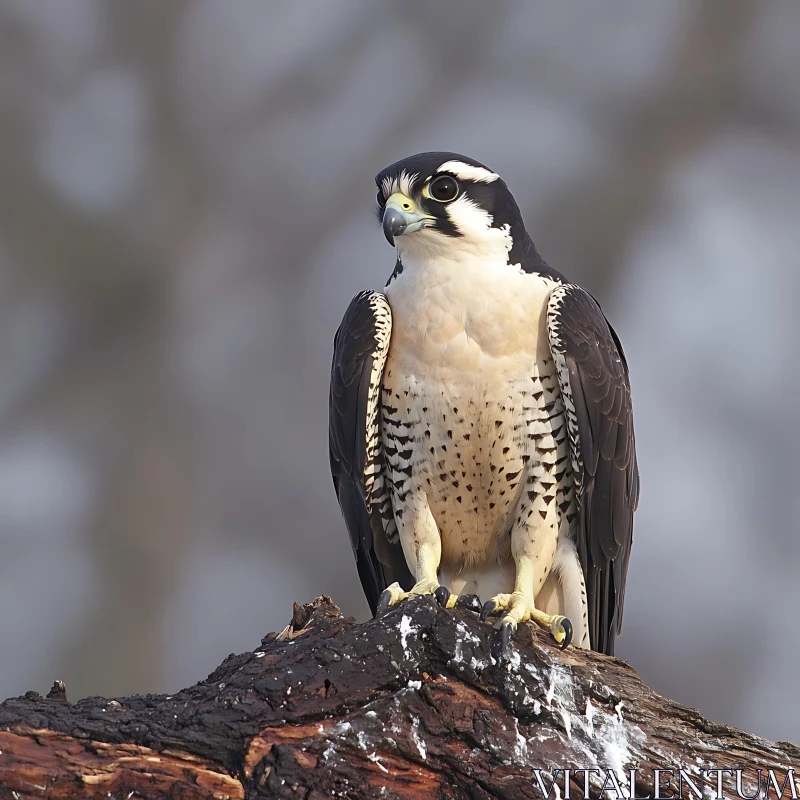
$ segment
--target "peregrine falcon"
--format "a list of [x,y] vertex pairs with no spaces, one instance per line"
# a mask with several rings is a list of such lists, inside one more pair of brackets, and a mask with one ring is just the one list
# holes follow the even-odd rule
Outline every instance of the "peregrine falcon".
[[562,648],[571,643],[611,655],[621,626],[625,585],[639,485],[628,370],[620,341],[593,296],[549,266],[537,252],[506,183],[484,164],[458,154],[435,152],[414,155],[385,168],[376,178],[378,214],[387,241],[396,247],[396,262],[383,292],[363,291],[353,299],[335,336],[329,402],[329,448],[334,487],[351,537],[361,583],[373,613],[379,613],[411,594],[434,594],[441,604],[479,609],[482,619],[498,614],[504,649],[519,622],[533,621],[543,627]]

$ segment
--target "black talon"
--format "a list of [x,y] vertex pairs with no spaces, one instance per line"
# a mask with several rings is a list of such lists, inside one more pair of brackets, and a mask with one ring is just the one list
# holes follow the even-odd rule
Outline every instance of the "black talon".
[[380,616],[388,611],[391,606],[392,594],[390,590],[386,589],[381,593],[376,610],[376,617]]
[[571,622],[568,618],[564,618],[561,623],[565,633],[565,637],[563,642],[561,644],[559,648],[563,650],[567,648],[572,641],[573,635],[573,627]]
[[497,603],[493,600],[488,600],[483,606],[480,614],[480,618],[481,622],[485,622],[488,616],[490,616],[495,611]]
[[567,617],[562,617],[560,624],[564,633],[564,639],[560,644],[551,630],[551,637],[562,650],[569,646],[572,641],[574,630],[571,622]]
[[436,600],[441,607],[446,608],[449,600],[451,596],[451,592],[447,587],[443,586],[439,586],[434,592],[434,596]]
[[481,614],[482,606],[479,597],[474,594],[470,595],[462,595],[457,598],[455,607],[467,610],[477,614]]

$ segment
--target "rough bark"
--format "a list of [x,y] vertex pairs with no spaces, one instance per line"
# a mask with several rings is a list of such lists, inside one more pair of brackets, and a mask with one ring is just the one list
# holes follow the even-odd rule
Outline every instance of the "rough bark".
[[[150,695],[108,700],[94,696],[71,705],[60,683],[44,698],[34,692],[0,704],[0,798],[322,798],[542,798],[535,769],[548,786],[553,768],[637,770],[637,795],[653,792],[653,768],[684,769],[699,783],[700,770],[746,768],[744,791],[751,795],[757,768],[772,769],[781,784],[790,768],[800,766],[800,750],[789,743],[774,743],[705,719],[697,711],[653,693],[624,661],[571,648],[560,652],[538,631],[522,625],[507,658],[498,658],[493,630],[470,613],[440,609],[431,598],[413,598],[381,618],[362,624],[343,618],[328,597],[295,609],[292,623],[279,634],[269,634],[255,651],[229,657],[205,680],[174,695]],[[572,774],[572,797],[583,797],[584,774]],[[608,774],[592,774],[591,793],[596,796]],[[735,797],[732,779],[724,783]]]

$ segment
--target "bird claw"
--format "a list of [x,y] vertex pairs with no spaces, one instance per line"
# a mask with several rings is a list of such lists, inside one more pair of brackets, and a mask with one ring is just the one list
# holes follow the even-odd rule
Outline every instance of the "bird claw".
[[550,632],[550,636],[557,645],[564,649],[572,642],[574,631],[571,621],[566,617],[560,615],[551,616],[537,609],[532,600],[519,593],[515,592],[510,595],[499,595],[487,601],[483,606],[481,612],[481,621],[485,622],[488,617],[501,612],[505,612],[495,627],[503,632],[503,653],[507,652],[512,633],[520,622],[532,621]]
[[376,610],[376,616],[380,616],[386,613],[391,606],[392,596],[388,589],[381,593]]
[[376,610],[376,617],[381,616],[386,613],[389,609],[406,596],[402,589],[398,583],[393,583],[384,590],[380,595]]
[[493,614],[497,608],[498,603],[494,600],[489,600],[484,603],[480,613],[480,621],[485,622],[487,618]]
[[515,620],[504,617],[493,626],[495,633],[492,638],[490,651],[492,656],[498,661],[504,661],[508,659],[512,650],[512,641],[518,625],[513,621]]
[[479,597],[474,594],[469,595],[460,595],[456,601],[455,607],[473,612],[473,613],[480,614],[482,610],[482,606]]
[[446,586],[439,586],[434,592],[434,596],[441,607],[450,609],[457,608],[477,613],[481,613],[481,605],[480,600],[477,595],[454,595]]
[[559,616],[555,616],[550,625],[550,632],[551,636],[555,642],[562,650],[566,649],[572,641],[574,632],[572,623],[567,617]]
[[444,608],[448,608],[451,597],[451,591],[446,587],[440,585],[434,592],[434,596],[439,605]]

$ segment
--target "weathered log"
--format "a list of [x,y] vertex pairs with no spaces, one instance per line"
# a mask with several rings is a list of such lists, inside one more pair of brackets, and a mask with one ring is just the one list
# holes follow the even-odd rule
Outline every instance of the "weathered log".
[[[33,692],[0,704],[0,798],[309,798],[543,798],[556,768],[573,770],[567,780],[572,798],[583,797],[586,780],[592,797],[618,777],[626,794],[632,768],[638,797],[654,792],[655,769],[674,769],[671,786],[662,795],[676,794],[679,768],[712,798],[717,776],[702,770],[744,769],[741,791],[752,796],[760,767],[762,788],[774,778],[790,797],[800,750],[789,743],[776,743],[706,720],[698,712],[656,694],[621,660],[571,648],[560,652],[539,630],[521,625],[508,658],[497,658],[495,632],[468,612],[443,610],[430,598],[412,598],[381,618],[362,624],[343,618],[328,597],[296,609],[291,624],[279,634],[269,634],[255,651],[229,657],[204,681],[174,695],[135,696],[113,700],[91,697],[71,705],[58,683],[46,699]],[[552,798],[565,795],[564,773],[557,773]],[[727,796],[736,796],[735,775],[722,775]],[[690,784],[683,783],[683,796],[693,796]]]

